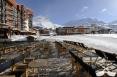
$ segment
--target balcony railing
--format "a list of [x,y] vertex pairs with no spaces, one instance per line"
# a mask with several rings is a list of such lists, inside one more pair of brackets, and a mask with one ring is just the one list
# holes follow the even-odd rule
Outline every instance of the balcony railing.
[[0,28],[9,28],[7,27],[9,26],[4,23],[0,23]]

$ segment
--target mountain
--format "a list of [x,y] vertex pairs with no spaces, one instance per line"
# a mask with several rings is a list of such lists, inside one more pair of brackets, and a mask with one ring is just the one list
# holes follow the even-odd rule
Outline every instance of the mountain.
[[74,20],[66,23],[63,25],[68,26],[79,26],[83,25],[87,26],[92,24],[96,24],[100,25],[105,24],[105,22],[97,20],[97,19],[88,18],[84,18],[79,20]]
[[40,16],[36,16],[38,17],[34,17],[33,21],[33,25],[36,26],[38,26],[44,28],[48,28],[49,29],[50,28],[55,29],[56,27],[60,27],[62,25],[55,24],[51,22],[48,18]]
[[113,25],[117,25],[117,20],[113,21],[108,24]]
[[113,21],[109,23],[109,27],[115,31],[117,31],[117,20],[116,20],[114,21]]

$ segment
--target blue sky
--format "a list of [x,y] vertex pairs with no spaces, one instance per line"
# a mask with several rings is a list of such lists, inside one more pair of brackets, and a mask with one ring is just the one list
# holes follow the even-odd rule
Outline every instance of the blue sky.
[[61,24],[63,24],[69,21],[78,19],[87,18],[96,18],[103,21],[108,22],[115,20],[117,20],[117,0],[17,0],[17,2],[23,4],[28,7],[33,9],[34,15],[34,17],[38,16],[42,16],[47,17],[54,23]]

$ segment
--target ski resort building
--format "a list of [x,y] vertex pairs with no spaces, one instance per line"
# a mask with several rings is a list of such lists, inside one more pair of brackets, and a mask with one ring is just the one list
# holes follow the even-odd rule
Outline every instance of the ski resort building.
[[56,29],[56,33],[59,35],[65,35],[78,34],[109,34],[112,29],[99,26],[96,26],[92,25],[90,26],[85,26],[71,27],[60,27]]
[[8,38],[8,34],[9,36],[15,34],[15,35],[19,35],[23,33],[23,32],[28,34],[32,34],[29,32],[33,31],[31,30],[32,26],[32,20],[33,14],[32,10],[28,8],[23,5],[19,4],[17,4],[16,0],[0,0],[0,38],[3,37],[4,37]]

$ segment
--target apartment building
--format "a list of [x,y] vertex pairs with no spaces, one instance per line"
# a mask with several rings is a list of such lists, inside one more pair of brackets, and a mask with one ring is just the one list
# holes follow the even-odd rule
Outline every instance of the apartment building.
[[89,30],[91,30],[87,27],[80,26],[78,27],[64,27],[56,28],[56,33],[59,35],[63,35],[76,34],[85,34],[89,33]]
[[23,5],[19,4],[16,3],[16,0],[0,0],[0,36],[3,35],[1,36],[5,35],[20,34],[21,34],[21,32],[25,31],[25,32],[29,31],[27,32],[31,31],[32,25],[32,20],[33,14],[32,10],[28,8]]
[[25,16],[24,21],[24,30],[27,31],[31,31],[32,29],[32,20],[33,14],[31,9],[27,8],[25,8],[25,13],[23,14],[25,14],[24,18]]
[[6,14],[5,13],[6,9],[5,8],[6,1],[4,0],[0,0],[0,23],[5,23]]
[[16,29],[21,30],[21,5],[17,4],[17,18],[16,25]]
[[3,37],[8,38],[8,36],[10,36],[12,32],[11,31],[11,30],[16,24],[15,20],[16,22],[16,15],[17,17],[16,12],[18,10],[14,9],[16,8],[16,0],[0,0],[0,37],[5,38]]
[[90,26],[85,26],[71,27],[62,27],[56,28],[56,33],[59,35],[64,35],[77,34],[109,34],[112,29],[104,27],[105,26],[92,25]]
[[16,0],[6,0],[6,19],[5,17],[6,21],[6,23],[10,28],[11,26],[11,28],[16,26],[16,19],[17,15],[16,4]]

